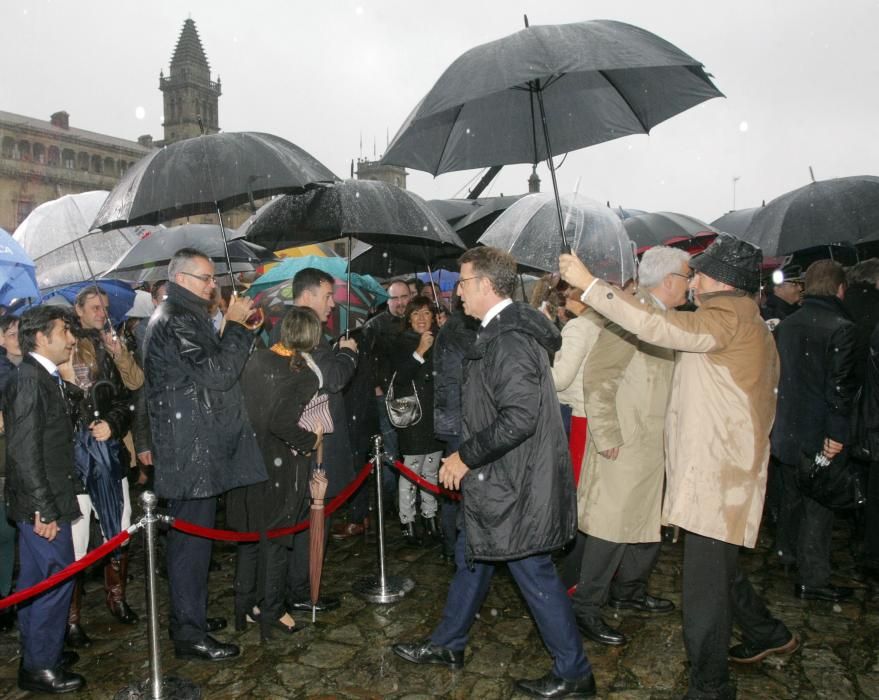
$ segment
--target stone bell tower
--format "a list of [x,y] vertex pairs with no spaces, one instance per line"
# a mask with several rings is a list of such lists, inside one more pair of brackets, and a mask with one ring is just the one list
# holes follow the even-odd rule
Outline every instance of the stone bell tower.
[[167,144],[200,135],[202,131],[199,121],[203,124],[205,134],[219,132],[218,115],[218,99],[221,94],[221,83],[218,75],[216,82],[210,80],[210,68],[194,22],[191,18],[185,21],[172,58],[168,78],[160,72],[159,89],[163,92],[164,108],[164,143]]

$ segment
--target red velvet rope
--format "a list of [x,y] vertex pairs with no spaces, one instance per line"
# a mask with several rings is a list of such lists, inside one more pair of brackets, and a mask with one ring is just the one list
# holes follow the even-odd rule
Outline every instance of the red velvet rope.
[[[188,534],[214,540],[242,542],[258,542],[261,536],[261,532],[241,532],[230,530],[223,530],[203,527],[184,520],[176,519],[170,524],[173,528]],[[327,504],[324,510],[324,517],[327,517],[337,510],[363,483],[371,471],[373,466],[371,462],[367,462],[352,482]],[[266,531],[266,538],[271,539],[290,535],[306,530],[310,525],[309,520],[304,520],[294,525]]]
[[437,495],[445,496],[453,500],[461,500],[461,494],[441,487],[428,481],[410,469],[402,462],[395,460],[392,465],[405,477],[419,486]]
[[130,539],[130,534],[126,529],[81,558],[48,578],[24,590],[15,593],[7,597],[0,599],[0,610],[11,606],[33,597],[59,584],[102,558]]

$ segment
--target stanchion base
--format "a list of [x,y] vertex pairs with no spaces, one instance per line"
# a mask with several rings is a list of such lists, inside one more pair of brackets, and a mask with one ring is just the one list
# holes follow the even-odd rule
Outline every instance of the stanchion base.
[[[201,688],[190,681],[174,677],[165,677],[162,681],[162,689],[161,700],[200,700],[202,696]],[[153,700],[152,687],[152,682],[148,679],[128,686],[115,694],[114,700]]]
[[354,593],[360,597],[370,602],[384,604],[396,602],[401,599],[413,589],[416,584],[411,579],[394,576],[386,576],[385,585],[381,586],[379,578],[375,576],[368,576],[355,581],[352,588]]

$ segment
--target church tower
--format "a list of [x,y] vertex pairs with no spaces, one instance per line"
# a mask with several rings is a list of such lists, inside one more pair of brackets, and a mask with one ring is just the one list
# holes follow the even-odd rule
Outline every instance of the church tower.
[[210,80],[210,68],[193,19],[187,19],[184,24],[172,58],[168,78],[160,72],[159,89],[163,92],[164,108],[164,143],[168,144],[202,134],[199,120],[203,125],[205,134],[219,132],[218,115],[218,99],[221,94],[221,84],[219,75],[216,82]]

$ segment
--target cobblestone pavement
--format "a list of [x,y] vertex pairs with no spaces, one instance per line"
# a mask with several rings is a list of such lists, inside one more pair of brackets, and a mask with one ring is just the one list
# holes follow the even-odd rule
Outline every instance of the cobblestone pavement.
[[[205,698],[220,700],[238,698],[395,698],[411,700],[430,697],[494,699],[515,698],[512,679],[543,676],[551,662],[509,575],[500,567],[473,631],[462,671],[412,665],[394,656],[389,647],[396,641],[418,640],[430,632],[444,604],[451,571],[436,549],[404,547],[395,522],[387,525],[387,572],[413,578],[417,586],[403,601],[389,606],[366,603],[350,592],[353,580],[377,572],[376,543],[360,538],[330,545],[324,576],[324,591],[342,596],[339,610],[319,615],[315,625],[307,614],[296,618],[306,629],[289,637],[261,644],[255,624],[242,633],[232,630],[232,580],[235,546],[218,544],[214,556],[221,569],[212,573],[209,614],[227,616],[231,626],[216,636],[240,645],[243,653],[239,659],[216,664],[175,660],[167,634],[167,586],[160,578],[162,660],[165,673],[198,683]],[[848,526],[841,522],[835,531],[834,550],[835,581],[857,587],[854,601],[843,605],[800,601],[793,596],[793,581],[774,560],[764,535],[757,550],[743,553],[740,559],[775,614],[802,637],[802,649],[790,657],[733,669],[739,698],[879,698],[879,598],[874,587],[857,576],[848,547]],[[614,648],[584,642],[598,683],[599,697],[631,700],[679,698],[686,689],[686,665],[679,612],[649,619],[640,615],[607,611],[606,619],[631,637],[627,646]],[[75,697],[112,698],[119,689],[148,677],[146,623],[128,627],[116,623],[104,607],[101,582],[92,576],[86,583],[84,623],[94,642],[75,669],[87,677],[87,689]],[[650,590],[680,602],[682,546],[666,544],[651,582]],[[15,633],[0,634],[0,695],[5,698],[28,697],[14,686],[19,652]],[[129,602],[144,615],[142,535],[134,536]]]

